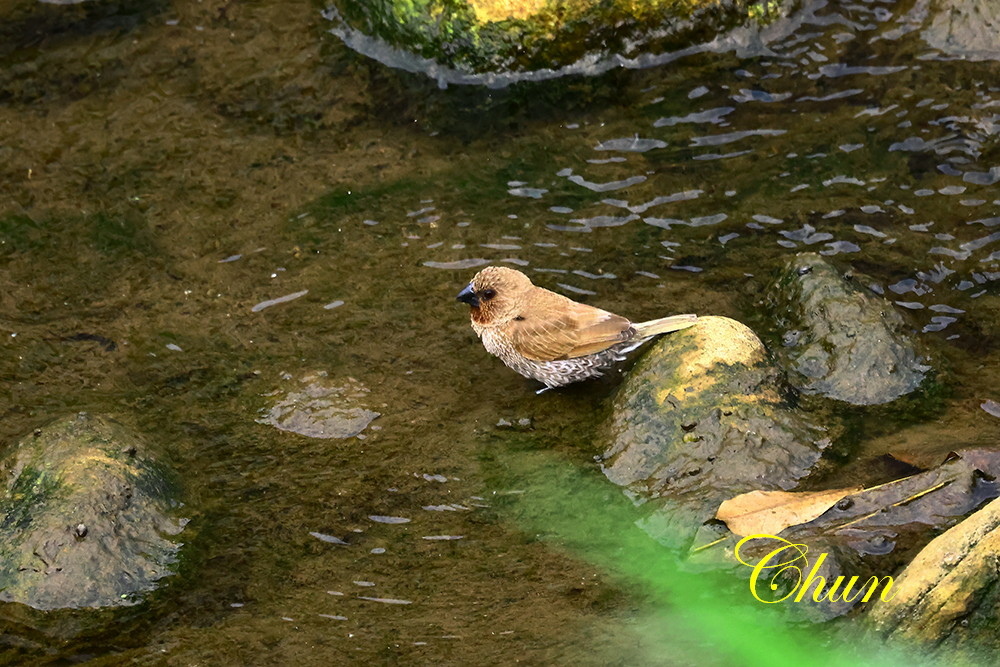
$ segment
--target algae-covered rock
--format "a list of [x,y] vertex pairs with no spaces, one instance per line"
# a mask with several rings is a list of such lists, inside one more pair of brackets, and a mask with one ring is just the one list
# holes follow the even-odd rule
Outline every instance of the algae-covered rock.
[[802,253],[791,259],[768,291],[766,301],[777,329],[783,333],[782,346],[775,351],[787,369],[789,382],[802,392],[821,395],[856,405],[869,405],[887,403],[913,391],[919,387],[930,369],[923,361],[904,321],[891,303],[855,282],[818,254]]
[[8,450],[0,463],[4,483],[0,507],[0,601],[21,603],[40,610],[91,608],[135,605],[143,594],[157,588],[161,579],[173,573],[181,544],[174,539],[185,523],[176,514],[178,499],[164,468],[152,458],[146,443],[122,425],[110,419],[83,413],[36,430]]
[[814,467],[828,441],[823,430],[809,423],[787,404],[781,393],[780,372],[773,366],[762,343],[746,326],[724,317],[702,317],[696,326],[661,338],[629,373],[615,399],[609,425],[611,445],[605,454],[604,473],[611,481],[626,488],[635,500],[649,509],[645,529],[665,543],[686,547],[703,522],[712,518],[721,501],[749,490],[790,490]]
[[[477,79],[462,80],[462,75],[522,72],[549,73],[576,64],[582,72],[599,61],[630,59],[670,51],[709,41],[727,29],[742,25],[766,23],[780,16],[782,7],[794,4],[789,0],[590,0],[570,3],[546,0],[336,0],[326,15],[336,26],[330,30],[355,50],[396,66],[423,71],[444,81],[450,69],[452,82],[471,83]],[[477,81],[496,84],[498,79],[487,77]]]
[[894,598],[879,602],[872,608],[869,619],[877,631],[899,640],[924,644],[944,644],[954,647],[969,643],[983,644],[996,648],[1000,647],[1000,638],[996,630],[1000,615],[1000,570],[997,563],[1000,550],[1000,500],[994,500],[984,508],[932,540],[906,567],[896,581]]

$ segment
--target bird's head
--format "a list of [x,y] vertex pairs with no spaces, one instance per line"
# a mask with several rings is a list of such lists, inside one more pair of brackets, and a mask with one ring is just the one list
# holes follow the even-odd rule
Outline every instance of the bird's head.
[[495,326],[505,324],[519,315],[519,310],[528,292],[534,287],[528,277],[519,271],[504,267],[491,266],[482,269],[458,295],[457,299],[466,303],[471,307],[471,318],[479,324]]

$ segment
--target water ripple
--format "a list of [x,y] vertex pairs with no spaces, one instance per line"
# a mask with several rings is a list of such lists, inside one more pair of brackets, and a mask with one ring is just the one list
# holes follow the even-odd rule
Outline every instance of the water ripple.
[[656,120],[652,125],[657,128],[673,126],[678,124],[687,123],[703,123],[720,124],[724,123],[724,117],[734,111],[736,107],[719,107],[699,112],[694,112],[685,116],[673,117],[663,117]]
[[740,89],[737,94],[730,96],[733,100],[740,103],[753,102],[762,102],[769,103],[782,101],[791,97],[792,93],[788,92],[782,93],[772,93],[762,90]]
[[570,292],[582,295],[595,296],[597,295],[597,292],[573,286],[568,284],[562,283],[557,283],[558,286]]
[[514,196],[537,199],[539,199],[545,194],[549,192],[548,189],[540,188],[511,187],[513,188],[508,189],[508,193]]
[[978,185],[993,185],[1000,180],[1000,167],[993,166],[986,172],[967,171],[963,176],[963,181]]
[[704,161],[711,160],[718,160],[738,157],[750,154],[754,151],[751,150],[746,150],[742,151],[721,154],[719,153],[709,153],[695,156],[691,159]]
[[379,515],[371,515],[368,517],[372,522],[387,524],[400,524],[409,523],[412,519],[402,517]]
[[640,138],[636,136],[631,138],[627,138],[613,139],[602,142],[595,146],[594,150],[603,151],[638,152],[645,152],[654,149],[663,148],[667,146],[667,142],[657,139]]
[[641,214],[653,207],[668,203],[697,199],[705,191],[700,190],[689,190],[664,196],[658,196],[642,204],[635,205],[631,205],[626,201],[605,199],[603,203],[624,208],[633,213]]
[[251,312],[259,312],[269,307],[294,300],[308,294],[308,290],[303,290],[298,292],[293,293],[260,302],[255,305],[251,308]]
[[823,96],[802,96],[796,99],[796,101],[810,101],[823,102],[846,98],[866,92],[862,89],[849,89],[836,92]]
[[621,180],[602,183],[587,181],[583,176],[570,173],[567,174],[559,173],[566,176],[569,181],[593,191],[598,192],[605,192],[623,189],[643,182],[647,180],[646,175],[638,175]]
[[588,218],[581,218],[571,219],[569,222],[578,223],[590,228],[609,227],[616,227],[621,226],[638,218],[640,216],[633,214],[626,216],[617,216],[601,215]]
[[427,261],[423,262],[423,266],[431,268],[448,270],[467,269],[478,267],[488,264],[491,261],[483,258],[471,258],[447,262]]
[[845,63],[837,63],[819,67],[817,74],[809,75],[809,78],[817,78],[821,77],[836,78],[850,75],[863,74],[873,76],[882,76],[897,73],[909,69],[909,66],[852,66]]
[[753,130],[740,131],[716,135],[710,135],[699,137],[692,137],[690,146],[715,146],[730,143],[752,136],[779,136],[785,134],[788,130],[778,129],[757,129]]

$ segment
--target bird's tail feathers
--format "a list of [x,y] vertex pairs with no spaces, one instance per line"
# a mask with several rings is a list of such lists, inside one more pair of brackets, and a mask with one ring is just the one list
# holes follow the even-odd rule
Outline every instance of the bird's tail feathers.
[[696,325],[698,318],[696,314],[682,314],[657,319],[645,322],[633,324],[637,337],[646,338],[687,328]]

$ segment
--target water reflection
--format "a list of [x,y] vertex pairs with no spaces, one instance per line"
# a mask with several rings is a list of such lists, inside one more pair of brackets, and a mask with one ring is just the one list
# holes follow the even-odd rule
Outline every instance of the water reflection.
[[[960,225],[947,224],[952,236],[928,241],[904,232],[908,216],[953,220],[951,207],[935,199],[962,196],[962,206],[977,207],[991,200],[969,189],[1000,180],[1000,167],[975,163],[996,132],[993,115],[976,115],[994,102],[986,76],[973,80],[967,98],[969,113],[955,113],[958,101],[940,102],[892,82],[911,75],[912,65],[852,62],[841,60],[863,34],[870,43],[904,38],[892,13],[883,7],[833,4],[806,18],[799,32],[772,45],[772,59],[746,62],[736,77],[768,82],[766,86],[741,86],[723,83],[693,88],[684,96],[651,85],[651,109],[669,102],[673,113],[659,116],[647,126],[618,123],[600,132],[624,135],[621,139],[601,139],[592,150],[625,152],[656,160],[610,180],[600,168],[612,165],[604,158],[583,158],[556,173],[578,187],[575,207],[547,206],[550,212],[576,215],[565,222],[545,222],[545,229],[557,233],[595,232],[608,228],[627,227],[637,221],[680,235],[670,239],[679,248],[713,239],[728,249],[741,242],[740,228],[763,234],[775,226],[774,246],[792,251],[819,244],[821,254],[864,257],[878,251],[871,244],[901,244],[907,254],[926,257],[914,273],[937,272],[937,300],[980,275],[980,281],[996,279],[997,253],[981,251],[998,239],[992,234],[973,237]],[[673,166],[690,161],[733,161],[729,173],[751,172],[757,184],[812,172],[812,178],[791,183],[786,192],[808,198],[769,202],[751,193],[730,199],[739,190],[704,189],[713,176],[691,164],[682,172]],[[892,154],[931,154],[942,159],[933,173],[917,174],[918,182],[899,181],[899,166]],[[953,325],[964,312],[959,298],[953,303],[904,302],[907,309],[936,305],[963,311],[925,318],[922,331],[933,334]],[[701,153],[689,150],[752,140],[755,147],[736,151]],[[658,275],[660,256],[639,254],[637,273]],[[793,130],[768,127],[778,115],[806,120]],[[721,134],[692,134],[684,127],[722,125],[733,129]],[[829,211],[814,207],[816,196],[843,204]],[[737,253],[712,257],[716,269],[740,258]],[[794,229],[777,229],[786,218],[808,216]],[[628,210],[629,215],[606,214],[599,209],[608,205]],[[876,225],[858,220],[859,214],[881,218]],[[697,202],[697,212],[683,210],[682,202]],[[699,263],[671,267],[714,270]],[[989,275],[970,267],[986,263]],[[701,227],[712,228],[711,237],[697,232]],[[723,98],[737,106],[717,104]],[[657,206],[656,215],[642,215]],[[599,198],[614,191],[616,198]]]

